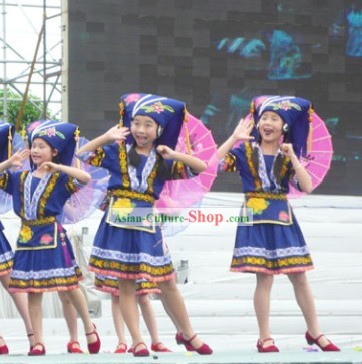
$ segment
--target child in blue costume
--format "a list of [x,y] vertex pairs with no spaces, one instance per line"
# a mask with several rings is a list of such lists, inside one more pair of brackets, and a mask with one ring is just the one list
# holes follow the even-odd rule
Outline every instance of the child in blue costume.
[[[254,298],[254,305],[259,328],[259,337],[257,345],[258,352],[275,352],[279,351],[270,335],[269,321],[270,295],[274,274],[286,274],[293,286],[297,302],[301,309],[307,325],[306,340],[311,344],[316,344],[324,351],[340,351],[320,332],[313,298],[305,272],[313,268],[313,264],[301,230],[286,197],[291,182],[302,191],[308,193],[312,191],[311,177],[299,160],[300,155],[305,155],[309,130],[309,114],[313,112],[310,102],[301,98],[289,96],[268,96],[255,107],[255,102],[252,103],[251,112],[254,118],[241,120],[231,136],[218,150],[218,157],[220,161],[220,169],[226,171],[239,171],[245,196],[244,207],[253,209],[253,225],[238,226],[236,235],[235,246],[230,271],[255,273],[257,282]],[[241,141],[245,142],[236,147],[234,145]],[[257,123],[254,129],[254,119]]]
[[[3,226],[0,220],[0,279],[1,283],[6,290],[8,290],[8,286],[13,265],[13,258],[14,254],[10,245],[3,232]],[[9,158],[12,153],[12,144],[14,137],[15,128],[13,125],[6,123],[0,123],[0,163]],[[18,293],[9,293],[14,302],[19,313],[23,319],[27,334],[30,347],[34,344],[33,330],[32,330],[30,318],[28,310],[27,300],[25,295]],[[9,349],[0,335],[0,355],[9,353]]]
[[174,151],[182,124],[187,116],[187,111],[183,102],[155,95],[137,94],[122,95],[120,106],[124,126],[115,126],[80,149],[77,154],[88,163],[108,169],[110,176],[108,187],[109,204],[95,237],[90,259],[90,270],[101,276],[114,276],[119,280],[120,294],[120,303],[123,316],[133,341],[132,346],[134,356],[148,356],[149,352],[141,336],[139,328],[139,317],[135,292],[136,280],[143,278],[157,283],[168,306],[172,309],[172,313],[182,330],[179,341],[194,348],[200,354],[211,354],[212,350],[196,336],[191,326],[184,302],[175,282],[175,271],[167,248],[164,242],[159,225],[127,226],[113,218],[117,209],[122,208],[132,211],[136,208],[152,209],[154,202],[158,199],[166,179],[189,178],[206,169],[205,163],[193,156]]
[[29,355],[45,355],[45,349],[42,330],[42,315],[41,304],[43,292],[52,291],[63,291],[75,307],[82,319],[87,339],[89,353],[97,353],[100,348],[100,341],[94,325],[90,319],[85,298],[77,283],[82,279],[82,274],[75,260],[72,247],[64,229],[59,222],[57,218],[62,212],[63,207],[69,197],[89,181],[90,175],[86,172],[70,166],[75,151],[75,136],[78,129],[76,125],[54,121],[47,121],[42,123],[31,132],[30,137],[31,146],[30,153],[30,163],[33,170],[14,172],[9,171],[10,168],[20,166],[22,162],[28,155],[28,151],[18,151],[7,160],[0,164],[0,187],[13,196],[13,205],[14,211],[21,219],[22,224],[17,242],[13,268],[9,286],[9,291],[28,293],[28,302],[30,315],[35,338],[35,345],[31,348]]

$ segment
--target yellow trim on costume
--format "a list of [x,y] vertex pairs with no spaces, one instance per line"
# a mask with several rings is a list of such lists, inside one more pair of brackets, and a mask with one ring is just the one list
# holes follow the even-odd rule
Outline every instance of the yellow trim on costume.
[[120,117],[119,123],[119,127],[123,127],[124,126],[123,119],[125,109],[124,107],[124,103],[121,101],[119,104],[120,109],[119,113]]
[[11,278],[10,282],[10,286],[16,289],[16,288],[24,290],[28,290],[29,292],[36,291],[54,291],[59,290],[59,288],[65,289],[68,287],[72,287],[79,284],[77,283],[83,278],[82,273],[79,268],[76,268],[76,272],[75,275],[66,278],[64,277],[52,277],[54,278],[36,280],[32,279],[30,280],[31,284],[27,283],[30,281],[23,279],[17,279]]
[[127,153],[126,148],[124,143],[120,143],[119,146],[119,157],[120,169],[122,181],[122,186],[125,188],[130,188],[130,179],[128,174],[127,163]]
[[252,158],[252,154],[253,150],[252,146],[250,142],[245,142],[245,150],[247,162],[250,171],[254,180],[256,190],[261,190],[262,188],[262,183],[260,177],[259,178],[258,172],[255,168]]
[[24,218],[25,216],[25,212],[24,207],[25,209],[24,196],[24,188],[25,180],[29,172],[30,171],[25,171],[21,173],[20,177],[19,186],[20,202],[21,208],[19,214],[21,218]]
[[[66,187],[67,189],[70,194],[77,192],[79,189],[75,183],[74,182],[74,178],[68,178],[68,182],[66,183]],[[78,158],[77,160],[79,160]]]
[[105,154],[104,150],[100,147],[98,147],[95,151],[93,155],[91,157],[89,161],[90,164],[94,166],[101,166],[103,160],[105,156]]
[[266,199],[283,200],[287,200],[287,198],[286,194],[276,194],[265,192],[246,192],[245,195],[245,197],[250,198],[261,198]]
[[0,276],[3,275],[7,274],[7,273],[11,272],[13,265],[13,258],[11,258],[11,259],[2,263],[0,263]]
[[139,193],[134,191],[118,189],[113,189],[115,190],[109,190],[110,197],[122,197],[135,199],[145,201],[150,203],[154,203],[154,199],[152,196],[145,194]]
[[147,186],[148,184],[147,194],[152,195],[154,191],[153,187],[154,181],[155,177],[156,179],[157,173],[156,173],[159,163],[159,157],[157,154],[155,165],[154,163],[154,167],[149,175],[147,179]]
[[264,258],[260,257],[255,257],[251,256],[236,258],[234,257],[232,260],[231,267],[236,268],[241,265],[251,267],[264,267],[271,270],[277,268],[281,269],[284,268],[288,268],[296,266],[308,266],[312,264],[312,260],[309,254],[308,256],[297,257],[293,257],[281,258],[274,260],[268,260]]
[[45,207],[49,198],[50,198],[51,193],[54,189],[56,183],[60,175],[60,172],[55,172],[57,173],[53,173],[48,182],[43,194],[42,195],[39,201],[39,209],[38,214],[41,216],[43,216],[45,211]]
[[50,216],[42,218],[35,220],[28,220],[22,219],[22,224],[23,224],[30,227],[33,226],[37,226],[50,224],[56,221],[56,218],[53,216]]
[[8,185],[9,177],[8,173],[4,172],[0,177],[0,189],[6,190],[4,189],[6,189]]
[[89,261],[89,265],[92,270],[99,274],[107,275],[108,272],[112,271],[117,277],[128,274],[141,276],[140,275],[144,274],[153,278],[151,279],[156,279],[164,277],[174,273],[174,269],[172,263],[165,266],[160,267],[156,268],[153,266],[148,265],[144,263],[134,265],[112,260],[111,261],[91,256]]
[[233,153],[229,152],[224,157],[222,163],[222,168],[225,164],[225,167],[221,169],[225,172],[235,172],[236,170],[236,157]]

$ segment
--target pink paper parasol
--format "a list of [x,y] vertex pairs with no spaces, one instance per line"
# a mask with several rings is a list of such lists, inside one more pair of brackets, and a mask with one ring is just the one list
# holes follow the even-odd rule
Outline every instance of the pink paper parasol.
[[[198,119],[192,115],[188,114],[187,126],[183,125],[175,150],[185,153],[189,153],[203,160],[208,166],[206,170],[193,178],[167,181],[162,190],[159,200],[156,201],[156,207],[159,212],[167,214],[167,212],[180,215],[187,214],[188,209],[199,207],[204,196],[211,188],[213,182],[217,174],[217,157],[216,159],[217,146],[209,129]],[[166,223],[163,228],[163,232],[165,236],[171,236],[176,234],[188,227],[188,223],[181,224]]]
[[[90,216],[94,211],[98,209],[105,196],[109,177],[107,170],[99,167],[95,167],[83,162],[77,158],[74,157],[72,161],[72,166],[86,171],[91,175],[91,179],[88,184],[75,193],[69,198],[64,206],[62,215],[61,215],[60,220],[62,224],[72,224],[80,221]],[[80,137],[76,148],[78,149],[89,141],[84,137]]]
[[[314,112],[313,112],[311,116],[310,130],[309,135],[308,149],[306,157],[301,157],[300,160],[303,165],[306,169],[311,177],[312,181],[313,190],[321,184],[327,173],[330,168],[333,152],[332,138],[324,121]],[[304,193],[296,189],[290,184],[290,191],[288,196],[293,197],[298,197]]]
[[[183,126],[180,132],[178,141],[175,150],[185,153],[189,153],[207,163],[208,167],[205,171],[194,177],[189,179],[170,180],[165,183],[159,199],[156,203],[156,207],[159,211],[163,208],[169,208],[182,209],[190,207],[197,204],[211,188],[213,182],[217,174],[217,168],[216,157],[217,147],[210,130],[199,119],[188,113],[188,118],[187,127]],[[190,142],[191,152],[189,149],[187,139],[187,133]]]

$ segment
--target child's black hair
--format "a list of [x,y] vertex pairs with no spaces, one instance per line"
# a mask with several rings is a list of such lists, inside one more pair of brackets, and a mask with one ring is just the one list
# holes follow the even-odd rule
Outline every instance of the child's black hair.
[[52,162],[56,164],[60,164],[60,158],[58,153],[57,155],[53,156],[52,161]]
[[[166,180],[170,178],[170,173],[167,167],[167,165],[165,161],[159,153],[157,153],[158,164],[157,171],[157,177],[162,180]],[[128,160],[129,164],[136,168],[137,168],[141,161],[140,155],[136,152],[135,148],[135,144],[133,144],[130,149],[128,153]]]

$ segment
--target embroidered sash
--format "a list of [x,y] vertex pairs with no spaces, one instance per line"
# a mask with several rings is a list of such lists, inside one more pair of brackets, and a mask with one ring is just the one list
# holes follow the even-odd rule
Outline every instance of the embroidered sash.
[[292,215],[292,211],[289,203],[287,199],[285,194],[277,194],[262,192],[249,192],[245,194],[245,198],[244,207],[253,209],[253,224],[268,223],[272,224],[289,225],[293,223]]
[[41,219],[35,220],[28,220],[22,219],[22,223],[21,228],[17,242],[16,250],[33,250],[48,249],[52,249],[57,247],[57,223],[55,218],[56,217],[52,216]]

